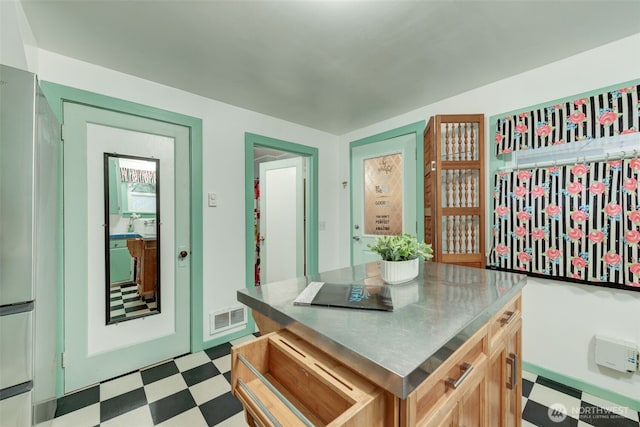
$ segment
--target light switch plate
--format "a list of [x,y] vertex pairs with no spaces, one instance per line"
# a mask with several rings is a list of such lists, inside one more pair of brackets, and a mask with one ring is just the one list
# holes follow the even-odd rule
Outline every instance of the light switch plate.
[[214,192],[209,192],[208,195],[208,206],[211,207],[217,207],[217,194]]

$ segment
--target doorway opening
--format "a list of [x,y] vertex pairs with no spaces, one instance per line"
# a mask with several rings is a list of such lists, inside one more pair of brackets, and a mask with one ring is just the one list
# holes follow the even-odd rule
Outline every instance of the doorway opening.
[[265,283],[318,273],[317,180],[318,152],[315,148],[248,133],[245,136],[245,165],[246,237],[246,287],[260,286]]

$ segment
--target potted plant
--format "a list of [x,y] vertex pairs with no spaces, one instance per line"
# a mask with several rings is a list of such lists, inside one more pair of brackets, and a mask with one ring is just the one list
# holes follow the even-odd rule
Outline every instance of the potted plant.
[[413,235],[404,234],[389,236],[378,236],[374,245],[368,245],[368,248],[382,257],[381,273],[384,281],[390,284],[396,284],[409,281],[417,277],[419,270],[419,258],[427,260],[433,257],[433,251],[431,245],[418,241]]

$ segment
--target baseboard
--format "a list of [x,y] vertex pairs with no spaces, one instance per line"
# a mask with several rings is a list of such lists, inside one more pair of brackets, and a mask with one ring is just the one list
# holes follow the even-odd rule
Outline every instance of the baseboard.
[[57,406],[57,398],[52,398],[52,399],[36,403],[33,404],[33,425],[34,425],[54,419]]
[[522,360],[522,369],[533,374],[541,375],[547,378],[590,394],[636,411],[640,411],[640,401],[603,388],[547,369]]

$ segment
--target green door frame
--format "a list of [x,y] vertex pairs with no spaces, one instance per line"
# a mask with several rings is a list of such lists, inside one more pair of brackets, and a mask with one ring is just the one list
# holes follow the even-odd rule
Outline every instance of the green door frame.
[[[201,351],[203,347],[203,310],[202,305],[203,289],[203,258],[202,253],[203,247],[202,230],[203,226],[202,195],[202,120],[197,118],[82,90],[49,82],[43,81],[39,83],[47,100],[60,123],[63,121],[62,106],[64,101],[73,102],[179,125],[189,128],[190,132],[190,186],[191,258],[191,293],[190,310],[191,314],[190,339],[191,352]],[[63,251],[62,238],[58,250],[57,307],[57,364],[56,393],[58,397],[64,395],[64,375],[61,365],[61,354],[64,349],[64,290]],[[60,154],[59,184],[62,189],[62,154]],[[63,235],[62,215],[60,213],[58,224],[59,236]],[[59,203],[63,210],[62,195],[61,191]]]
[[270,148],[297,154],[308,159],[307,166],[308,170],[307,175],[310,181],[308,185],[310,192],[308,203],[309,208],[307,214],[307,234],[308,238],[306,243],[307,259],[307,275],[318,274],[318,149],[313,147],[280,140],[246,132],[245,137],[245,217],[246,239],[246,288],[255,287],[254,277],[255,245],[253,239],[254,189],[253,185],[254,179],[254,150],[255,146]]
[[[409,134],[415,134],[416,142],[416,207],[417,237],[420,241],[424,240],[424,146],[423,133],[427,122],[423,120],[374,135],[350,142],[349,161],[350,182],[354,182],[351,165],[353,158],[353,149],[362,146]],[[353,266],[353,245],[350,240],[350,261]],[[350,212],[353,212],[353,197],[351,193],[350,198]],[[353,215],[350,215],[350,231],[353,230]]]

